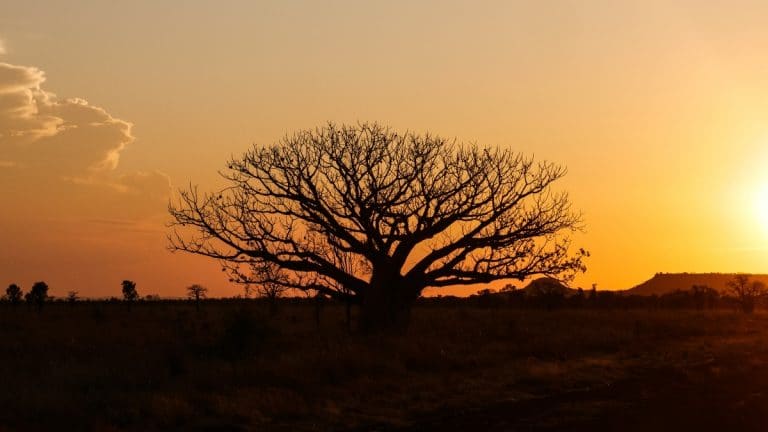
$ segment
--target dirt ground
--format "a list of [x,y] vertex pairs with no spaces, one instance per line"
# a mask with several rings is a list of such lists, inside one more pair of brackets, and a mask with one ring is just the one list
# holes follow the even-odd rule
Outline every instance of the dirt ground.
[[626,359],[620,362],[621,376],[611,381],[514,400],[501,401],[449,412],[436,412],[418,417],[405,427],[369,426],[357,430],[405,431],[630,431],[765,431],[768,425],[768,330],[762,317],[740,317],[743,321],[733,334],[697,336],[646,354],[643,359]]
[[729,311],[641,310],[526,310],[462,306],[421,306],[414,309],[412,325],[406,335],[371,337],[347,331],[342,306],[327,305],[318,317],[311,305],[285,303],[274,316],[265,305],[252,302],[211,302],[204,303],[199,311],[189,302],[157,302],[128,306],[118,303],[53,304],[37,310],[2,305],[0,316],[0,431],[70,430],[391,431],[531,431],[765,430],[768,420],[768,313],[761,311],[751,316]]

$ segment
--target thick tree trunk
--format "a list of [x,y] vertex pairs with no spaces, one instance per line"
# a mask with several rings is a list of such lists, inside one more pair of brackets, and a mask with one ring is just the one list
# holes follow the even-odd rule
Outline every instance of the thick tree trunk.
[[345,324],[348,332],[352,332],[352,306],[351,299],[347,298],[346,300],[345,298]]
[[401,333],[406,331],[410,321],[410,313],[413,303],[418,296],[418,291],[408,284],[399,274],[383,276],[374,272],[369,289],[362,295],[360,323],[361,330],[366,333],[377,333],[388,332]]

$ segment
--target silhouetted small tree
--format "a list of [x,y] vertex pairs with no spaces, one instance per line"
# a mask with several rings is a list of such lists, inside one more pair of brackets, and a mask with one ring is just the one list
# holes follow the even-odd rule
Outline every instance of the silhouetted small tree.
[[246,274],[241,272],[236,269],[232,270],[233,277],[232,281],[244,284],[246,288],[246,295],[250,293],[251,286],[255,284],[255,290],[258,295],[268,301],[271,314],[275,314],[277,310],[277,300],[291,287],[286,283],[287,279],[286,272],[273,263],[266,262],[259,264],[254,264],[250,265],[250,273]]
[[67,302],[70,306],[74,305],[79,299],[77,291],[69,291],[66,298]]
[[189,299],[195,300],[196,308],[199,312],[200,304],[201,300],[206,298],[208,290],[207,288],[203,286],[198,284],[194,284],[187,288],[187,293]]
[[36,306],[38,310],[41,310],[44,303],[48,297],[48,286],[44,281],[40,281],[34,283],[31,289],[25,296],[25,300],[31,305]]
[[474,294],[469,297],[473,298],[477,305],[481,307],[485,307],[498,306],[500,302],[501,297],[494,295],[498,292],[494,289],[488,288],[484,288],[479,290]]
[[588,298],[589,302],[593,303],[594,304],[597,300],[597,284],[593,283],[590,290]]
[[6,290],[6,298],[9,302],[13,304],[17,304],[21,302],[23,294],[21,288],[16,284],[10,284]]
[[136,288],[136,282],[129,280],[123,280],[122,283],[122,291],[124,300],[130,304],[138,299],[139,295]]
[[511,284],[507,284],[501,288],[499,292],[504,293],[513,292],[517,289],[516,286],[515,286]]
[[768,289],[765,284],[759,281],[753,281],[750,283],[748,275],[736,275],[732,280],[728,282],[728,286],[730,293],[734,295],[741,309],[745,313],[752,313],[758,301],[763,298],[768,294]]

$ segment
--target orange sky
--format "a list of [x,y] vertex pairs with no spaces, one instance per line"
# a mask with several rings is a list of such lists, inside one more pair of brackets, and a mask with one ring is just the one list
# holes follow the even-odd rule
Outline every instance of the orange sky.
[[569,191],[576,207],[584,211],[587,230],[576,242],[593,253],[578,285],[627,289],[658,272],[738,271],[768,273],[768,55],[768,6],[763,2],[650,1],[646,2],[585,1],[434,1],[419,2],[293,1],[161,2],[19,1],[3,4],[0,26],[0,285],[47,280],[54,296],[76,289],[84,296],[119,295],[122,279],[135,279],[141,294],[182,295],[186,285],[202,282],[215,295],[234,295],[242,290],[228,285],[215,262],[165,252],[165,209],[169,192],[190,182],[212,187],[227,157],[242,153],[252,143],[272,143],[287,132],[333,122],[379,121],[400,129],[431,132],[481,144],[506,146],[569,166],[569,174],[558,186]]

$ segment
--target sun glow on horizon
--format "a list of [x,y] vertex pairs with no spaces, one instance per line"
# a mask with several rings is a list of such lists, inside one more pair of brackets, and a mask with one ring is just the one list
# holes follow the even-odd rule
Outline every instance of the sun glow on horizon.
[[761,231],[766,236],[768,236],[768,182],[764,182],[758,189],[755,195],[755,215]]

